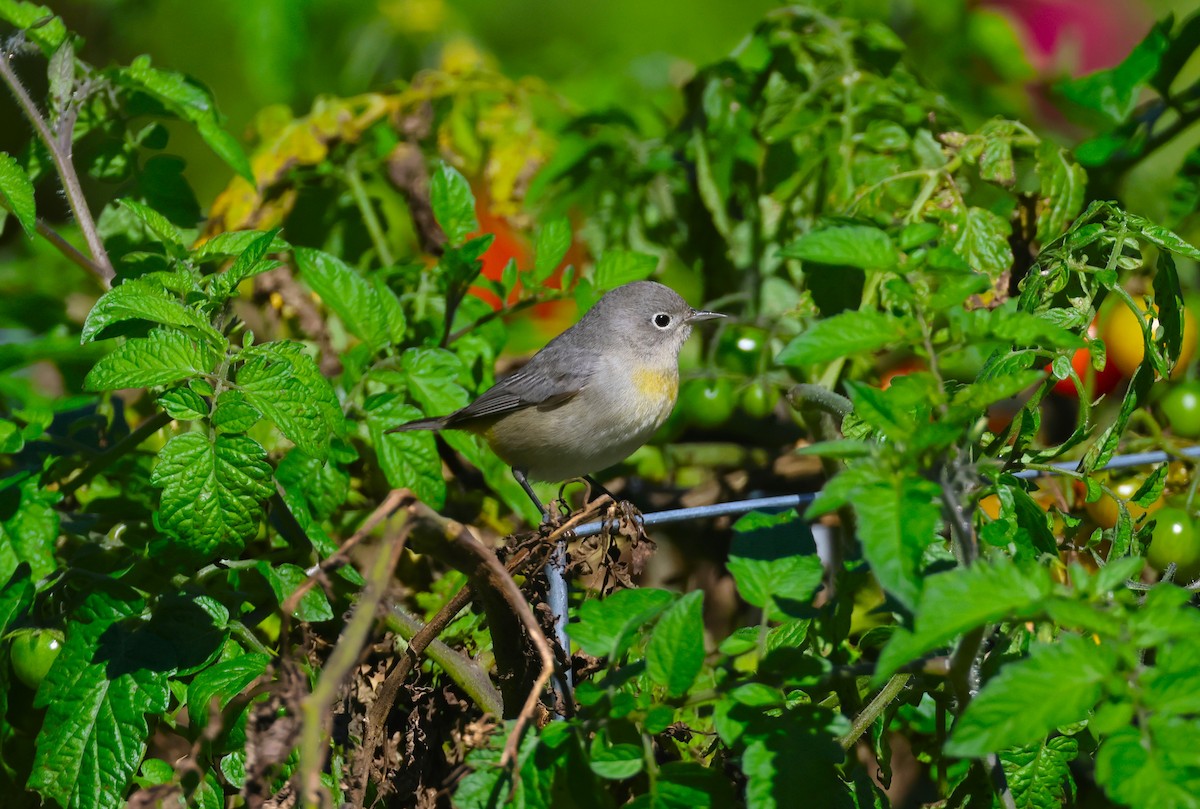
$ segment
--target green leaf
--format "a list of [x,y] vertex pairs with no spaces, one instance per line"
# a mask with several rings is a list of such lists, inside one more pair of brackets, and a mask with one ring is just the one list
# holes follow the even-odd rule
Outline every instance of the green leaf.
[[809,232],[780,251],[783,256],[823,264],[857,267],[863,269],[887,270],[896,266],[898,259],[896,248],[890,236],[879,228],[863,225],[855,225],[828,228]]
[[183,236],[180,230],[170,221],[155,209],[134,199],[123,198],[116,201],[139,220],[156,236],[176,255],[182,254],[185,249]]
[[578,609],[578,623],[571,625],[571,638],[589,654],[596,656],[607,656],[615,660],[627,650],[637,631],[655,618],[674,601],[674,596],[666,591],[650,588],[641,588],[629,590],[620,590],[602,600],[587,600]]
[[248,403],[274,423],[284,435],[305,453],[322,460],[327,457],[332,436],[341,431],[343,416],[335,395],[314,361],[299,343],[282,342],[256,345],[251,355],[237,372],[236,382]]
[[1200,646],[1191,632],[1185,630],[1179,639],[1161,644],[1156,650],[1154,666],[1146,670],[1139,678],[1143,704],[1152,710],[1166,714],[1187,715],[1200,713]]
[[311,248],[297,248],[294,252],[297,265],[305,282],[338,317],[349,331],[376,351],[393,342],[399,342],[404,336],[404,320],[393,293],[384,286],[374,286],[357,271],[341,260],[329,254]]
[[299,494],[318,520],[328,519],[344,505],[350,492],[350,474],[334,461],[322,462],[298,450],[293,450],[281,461],[276,470],[276,479],[287,488]]
[[223,348],[226,343],[225,339],[210,326],[208,319],[192,309],[182,304],[176,296],[159,284],[145,278],[138,278],[125,281],[109,290],[97,301],[86,318],[81,335],[81,343],[93,341],[104,329],[113,324],[129,320],[145,320],[155,323],[195,329],[213,345]]
[[49,8],[22,0],[0,0],[0,18],[23,30],[25,38],[38,45],[44,55],[48,57],[58,50],[68,38],[68,32],[61,18],[55,15]]
[[253,186],[257,183],[244,151],[234,138],[221,128],[219,115],[212,98],[206,90],[178,73],[152,68],[149,56],[138,56],[129,66],[116,72],[117,81],[144,91],[161,102],[171,111],[184,120],[193,123],[201,137],[223,161]]
[[804,805],[826,809],[851,809],[854,805],[847,786],[837,775],[837,767],[845,756],[829,729],[825,710],[812,706],[802,706],[786,712],[773,731],[749,742],[742,757],[742,768],[748,780],[745,792],[746,806],[758,809],[790,809],[797,806],[797,796],[803,796]]
[[1102,114],[1111,125],[1125,122],[1133,111],[1142,91],[1154,78],[1169,45],[1170,21],[1156,25],[1122,62],[1114,68],[1098,71],[1078,79],[1060,84],[1056,89],[1070,101]]
[[262,415],[260,411],[250,404],[245,393],[237,390],[225,390],[217,397],[211,420],[213,428],[222,433],[246,433],[258,422]]
[[432,433],[423,431],[386,433],[389,428],[420,418],[423,414],[415,407],[405,403],[397,394],[387,393],[370,396],[364,404],[368,428],[380,468],[392,488],[411,488],[422,501],[436,509],[445,503],[446,487],[442,474],[442,466]]
[[217,361],[217,353],[207,344],[180,331],[158,328],[152,330],[146,338],[130,338],[112,352],[98,361],[85,378],[84,386],[87,390],[98,391],[166,385],[193,376],[211,373]]
[[31,571],[28,565],[20,565],[7,577],[4,585],[0,589],[0,637],[4,637],[12,623],[30,609],[33,602],[35,587],[31,577]]
[[1078,756],[1079,744],[1074,737],[1056,736],[1022,748],[1002,752],[1000,759],[1017,807],[1058,807],[1069,805],[1075,797],[1075,787],[1069,764]]
[[565,218],[557,218],[546,222],[538,233],[535,249],[535,258],[533,272],[533,280],[539,284],[545,282],[561,264],[571,245],[573,236],[569,220]]
[[[60,514],[54,507],[63,498],[60,493],[42,488],[36,475],[29,475],[0,491],[0,566],[0,580],[6,580],[23,563],[29,565],[35,578],[39,579],[50,574],[56,567],[54,552],[60,529]],[[9,476],[8,482],[17,479]]]
[[1012,397],[1044,379],[1043,371],[1020,371],[1006,375],[983,378],[956,391],[950,404],[955,411],[967,414],[974,412],[981,412],[991,405]]
[[790,367],[806,367],[820,363],[824,363],[855,354],[893,347],[906,341],[910,326],[905,320],[880,312],[868,310],[851,310],[817,321],[790,342],[777,356],[775,363]]
[[209,413],[209,407],[204,398],[189,388],[181,387],[166,392],[157,398],[157,403],[175,420],[194,420],[207,417]]
[[667,609],[659,620],[646,648],[647,673],[652,681],[666,688],[668,694],[673,697],[681,696],[687,692],[701,670],[704,658],[703,591],[696,590],[686,594]]
[[921,585],[920,567],[922,557],[927,547],[937,540],[941,526],[940,487],[933,482],[902,474],[889,475],[881,472],[879,476],[865,475],[848,497],[858,518],[858,534],[864,554],[880,584],[907,607],[912,608],[918,597]]
[[670,761],[660,766],[653,788],[653,806],[657,809],[724,809],[734,806],[733,788],[729,779],[715,768],[688,761]]
[[214,292],[221,297],[228,297],[242,281],[273,269],[278,263],[264,262],[264,258],[268,255],[276,241],[281,228],[276,228],[270,231],[259,234],[237,257],[229,268],[214,279]]
[[25,447],[25,439],[19,426],[15,423],[6,419],[0,419],[0,454],[14,454],[19,452]]
[[733,576],[739,593],[748,603],[765,609],[769,620],[784,620],[806,607],[823,580],[823,567],[808,529],[793,510],[779,515],[749,514],[739,519],[733,528],[735,535],[730,551],[728,569]]
[[432,176],[430,192],[433,213],[451,245],[461,245],[468,235],[478,230],[479,226],[475,212],[475,200],[469,184],[463,175],[453,167],[442,162]]
[[1049,141],[1044,141],[1038,144],[1036,169],[1040,184],[1039,195],[1044,204],[1038,208],[1036,237],[1040,244],[1046,245],[1061,235],[1078,215],[1085,200],[1086,182],[1087,176],[1084,168],[1074,161],[1066,150]]
[[995,278],[1012,267],[1014,257],[1008,240],[1011,235],[1011,226],[1008,221],[988,210],[972,206],[959,221],[959,235],[953,249],[973,269]]
[[1200,792],[1200,766],[1196,765],[1196,750],[1200,748],[1200,739],[1195,720],[1173,717],[1160,717],[1152,715],[1144,728],[1126,727],[1115,732],[1103,741],[1096,755],[1095,776],[1108,795],[1120,805],[1134,809],[1196,809]]
[[34,188],[27,174],[13,157],[0,151],[0,208],[7,208],[12,211],[28,236],[32,238],[36,231],[36,213]]
[[67,809],[114,809],[124,805],[124,793],[144,754],[149,731],[146,715],[162,714],[168,707],[167,668],[151,667],[158,662],[158,646],[142,632],[123,623],[140,611],[141,605],[121,602],[104,593],[89,596],[68,628],[65,644],[39,689],[35,705],[47,709],[28,786]]
[[[955,724],[951,736],[944,748],[946,754],[963,757],[978,757],[1010,747],[1035,743],[1057,727],[1082,721],[1104,694],[1106,681],[1115,674],[1118,658],[1117,650],[1111,645],[1074,635],[1064,635],[1050,645],[1035,645],[1028,658],[1007,665],[985,685]],[[1071,688],[1062,688],[1065,682],[1070,682]]]
[[594,740],[590,750],[588,765],[594,774],[609,780],[623,780],[634,776],[641,772],[645,764],[644,751],[640,745],[629,743],[608,744],[607,734],[599,733]]
[[1052,591],[1048,572],[1037,565],[1026,570],[1003,558],[997,558],[990,563],[978,562],[971,566],[934,574],[926,578],[918,604],[914,631],[898,629],[880,656],[875,679],[886,678],[903,665],[936,648],[944,646],[963,633],[985,624],[1035,613]]
[[470,396],[458,381],[464,370],[462,360],[456,355],[444,349],[434,348],[409,348],[401,355],[401,366],[407,375],[410,395],[428,416],[444,415],[464,407],[469,401]]
[[[263,232],[256,230],[221,232],[200,245],[192,254],[193,261],[200,263],[239,257],[263,236]],[[283,253],[291,249],[290,244],[279,236],[279,231],[275,230],[275,235],[268,248],[268,253]]]
[[630,282],[647,279],[658,267],[658,258],[652,255],[628,250],[608,249],[601,257],[595,267],[593,280],[597,291],[607,291]]
[[[268,582],[281,606],[309,578],[304,569],[292,564],[283,564],[275,566],[264,560],[257,563],[256,568]],[[318,585],[310,588],[300,599],[292,615],[299,620],[309,622],[317,622],[330,620],[334,617],[334,613],[323,588]]]
[[985,142],[978,163],[981,179],[1011,188],[1016,180],[1012,149],[1011,132],[1001,136],[988,137]]
[[219,434],[212,443],[202,433],[193,432],[174,436],[161,451],[150,481],[163,489],[156,522],[161,529],[170,532],[186,546],[204,555],[209,555],[224,547],[238,547],[257,532],[261,515],[261,503],[274,492],[270,466],[265,462],[266,452],[257,442],[244,436]]

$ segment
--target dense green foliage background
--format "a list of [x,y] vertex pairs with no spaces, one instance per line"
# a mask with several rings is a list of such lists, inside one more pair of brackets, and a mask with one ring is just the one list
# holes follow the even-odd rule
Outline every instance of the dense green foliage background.
[[[616,2],[595,17],[540,3],[451,3],[114,3],[53,8],[0,0],[0,76],[10,97],[0,114],[0,779],[6,806],[689,806],[1200,806],[1200,667],[1194,455],[1200,410],[1180,398],[1195,381],[1197,250],[1200,15],[1147,17],[1105,69],[1071,79],[1024,43],[1009,4],[835,2],[789,8],[711,3],[687,11]],[[604,518],[606,536],[570,542],[572,649],[552,650],[541,569],[552,544],[507,468],[473,435],[384,432],[400,422],[461,407],[612,287],[651,276],[732,317],[688,346],[679,408],[656,438],[604,479],[643,510],[819,489],[811,508],[655,531],[657,551],[626,508],[587,507],[576,521]],[[1170,461],[1126,475],[1103,471],[1117,453],[1164,449]],[[573,673],[572,699],[551,669]],[[818,556],[814,523],[831,539]]]

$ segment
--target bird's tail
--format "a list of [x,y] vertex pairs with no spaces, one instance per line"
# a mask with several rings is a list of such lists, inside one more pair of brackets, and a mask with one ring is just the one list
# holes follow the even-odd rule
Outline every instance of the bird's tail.
[[385,433],[432,430],[439,430],[444,428],[446,424],[446,417],[435,417],[415,420],[396,426],[385,431]]

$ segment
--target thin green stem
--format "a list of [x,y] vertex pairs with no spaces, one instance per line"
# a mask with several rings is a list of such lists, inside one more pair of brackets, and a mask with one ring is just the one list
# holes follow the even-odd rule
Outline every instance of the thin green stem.
[[229,622],[228,626],[233,634],[237,636],[240,640],[254,652],[266,655],[269,657],[276,657],[275,653],[268,647],[246,626],[240,621],[233,620]]
[[165,412],[160,412],[143,422],[138,428],[94,460],[73,478],[63,484],[60,490],[64,497],[69,496],[121,457],[135,449],[152,435],[170,423],[172,417]]
[[385,266],[392,266],[395,262],[380,221],[372,205],[361,177],[358,171],[356,160],[352,157],[346,164],[342,174],[359,210],[366,228],[381,262]]
[[[39,218],[35,220],[35,231],[60,252],[66,258],[78,266],[97,277],[103,284],[107,285],[107,280],[102,269],[87,256],[75,247],[43,220]],[[7,210],[10,214],[14,213],[12,208],[4,197],[0,196],[0,208]]]

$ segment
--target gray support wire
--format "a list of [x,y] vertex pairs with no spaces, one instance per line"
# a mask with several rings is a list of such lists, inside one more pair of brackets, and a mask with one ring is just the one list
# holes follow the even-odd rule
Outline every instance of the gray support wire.
[[569,589],[565,578],[566,560],[566,538],[557,541],[554,550],[545,568],[547,583],[547,602],[553,616],[556,639],[564,653],[567,661],[562,682],[555,678],[555,688],[565,705],[570,703],[573,684],[572,672],[570,665],[570,640],[568,632],[568,609]]
[[[759,510],[766,511],[780,511],[807,505],[815,499],[816,493],[796,494],[752,499],[688,508],[683,508],[645,514],[642,518],[642,526],[649,527],[655,525],[741,514]],[[1124,468],[1165,462],[1172,456],[1162,450],[1115,456],[1103,469]],[[576,536],[585,537],[600,534],[604,525],[601,521],[580,525],[575,531]],[[1176,454],[1192,458],[1200,458],[1200,446],[1183,448]],[[1065,471],[1073,471],[1078,465],[1078,461],[1051,463],[1052,468]],[[1015,473],[1015,477],[1029,479],[1047,474],[1040,470],[1023,470]]]

